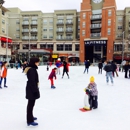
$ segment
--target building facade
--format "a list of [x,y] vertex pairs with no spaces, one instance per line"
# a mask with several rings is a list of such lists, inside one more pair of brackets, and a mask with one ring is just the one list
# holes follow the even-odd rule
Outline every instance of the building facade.
[[105,60],[113,60],[114,45],[115,37],[116,18],[116,5],[115,0],[83,0],[81,4],[80,19],[80,58],[82,62],[85,60],[89,60],[92,62],[97,62],[102,59]]
[[13,38],[9,37],[8,32],[8,24],[7,11],[9,11],[5,8],[4,7],[0,8],[0,60],[5,60],[7,55],[10,57],[11,57],[11,47],[12,39]]

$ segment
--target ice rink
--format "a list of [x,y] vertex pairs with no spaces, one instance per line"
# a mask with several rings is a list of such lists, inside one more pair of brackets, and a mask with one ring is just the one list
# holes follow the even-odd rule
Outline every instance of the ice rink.
[[[51,67],[49,71],[46,71],[46,66],[40,66],[38,70],[40,82],[40,91],[41,97],[36,102],[34,109],[34,116],[38,118],[37,123],[38,121],[39,125],[33,129],[40,130],[130,130],[130,79],[124,79],[124,73],[119,72],[119,77],[114,77],[114,86],[106,84],[105,72],[103,70],[103,74],[98,74],[98,67],[90,67],[89,74],[83,74],[84,66],[71,66],[69,74],[71,79],[68,79],[66,74],[62,80],[61,75],[57,75],[57,79],[55,82],[56,89],[50,89],[50,81],[48,80],[48,76],[51,70],[54,66]],[[7,82],[8,88],[0,89],[0,130],[22,130],[31,129],[32,127],[28,127],[26,123],[26,109],[27,101],[25,98],[25,88],[27,79],[25,75],[20,68],[19,70],[13,69],[8,69],[8,73]],[[84,89],[89,82],[90,76],[94,76],[97,84],[99,94],[98,97],[98,102],[99,106],[98,109],[83,113],[78,109],[84,107],[84,96],[85,94]],[[62,67],[61,70],[62,73]]]

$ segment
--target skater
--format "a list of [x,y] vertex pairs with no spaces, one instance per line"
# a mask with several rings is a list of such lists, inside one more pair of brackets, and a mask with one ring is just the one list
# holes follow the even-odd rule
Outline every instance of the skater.
[[106,81],[108,85],[109,81],[109,77],[110,77],[112,85],[113,85],[114,81],[113,83],[113,78],[112,71],[112,69],[113,71],[112,66],[110,61],[108,61],[106,67],[105,65],[104,69],[106,72]]
[[89,82],[87,89],[86,87],[86,91],[88,89],[90,94],[89,101],[90,106],[90,110],[93,109],[97,109],[98,107],[98,93],[97,86],[95,82],[95,80],[93,76],[91,76],[90,80],[90,84]]
[[86,61],[85,59],[85,68],[84,73],[85,73],[87,69],[87,74],[89,69],[90,64],[89,60]]
[[113,78],[114,76],[115,78],[115,72],[117,77],[118,77],[118,74],[116,70],[117,70],[117,66],[113,60],[111,63],[112,67]]
[[27,74],[27,79],[28,79],[26,87],[26,99],[28,99],[27,110],[27,125],[30,126],[30,125],[32,126],[36,126],[39,124],[33,121],[37,120],[37,118],[33,116],[33,110],[35,103],[36,99],[40,98],[40,94],[38,84],[39,84],[39,80],[37,71],[40,60],[37,58],[31,58],[29,63],[28,68],[27,66],[24,72]]
[[53,89],[57,88],[54,86],[54,82],[53,78],[55,77],[55,81],[56,79],[56,72],[57,68],[53,68],[55,69],[52,69],[52,71],[49,76],[48,79],[50,80],[51,84],[51,88]]
[[55,64],[57,68],[57,74],[61,75],[60,74],[60,67],[62,66],[61,59],[59,57]]
[[98,64],[98,68],[99,68],[98,74],[101,74],[99,73],[103,74],[102,73],[103,64],[101,60]]
[[18,66],[19,64],[17,60],[15,64],[16,69],[18,69]]
[[23,66],[23,72],[21,73],[23,73],[25,69],[28,65],[26,61],[24,61]]
[[47,71],[49,71],[49,68],[47,64]]
[[125,74],[125,78],[128,78],[128,76],[129,64],[127,60],[126,63],[124,66]]
[[4,87],[8,88],[7,87],[9,86],[6,86],[7,78],[6,79],[7,75],[7,65],[8,65],[6,61],[2,63],[0,75],[0,89],[2,89],[1,84],[2,86],[2,81],[4,78]]
[[66,73],[68,77],[69,80],[69,73],[68,75],[69,69],[69,64],[65,61],[63,61],[63,70],[62,79],[64,77],[64,73]]

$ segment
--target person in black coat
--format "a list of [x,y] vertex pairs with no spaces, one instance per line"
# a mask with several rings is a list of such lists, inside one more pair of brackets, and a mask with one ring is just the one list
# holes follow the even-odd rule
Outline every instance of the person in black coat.
[[102,74],[103,63],[100,61],[98,64],[99,72],[98,71],[99,75],[101,73]]
[[115,70],[117,70],[117,66],[115,62],[113,60],[111,63],[112,67],[113,78],[114,76],[115,78],[115,72],[117,76],[118,77],[117,71]]
[[27,68],[26,66],[25,72],[27,75],[27,79],[28,79],[26,87],[26,99],[28,99],[27,110],[27,125],[30,125],[35,126],[39,124],[35,122],[33,121],[37,119],[37,118],[33,116],[33,108],[35,104],[36,99],[40,98],[40,94],[38,84],[39,84],[39,80],[37,71],[39,63],[40,60],[37,58],[31,58],[29,64]]
[[124,67],[125,73],[125,78],[128,78],[128,75],[129,65],[128,61],[127,61]]
[[69,80],[69,76],[68,71],[69,73],[68,63],[65,61],[63,61],[63,70],[62,79],[64,77],[64,73],[66,73],[68,77]]
[[87,74],[89,69],[90,63],[88,59],[86,62],[85,60],[85,67],[84,74],[86,71],[87,69]]

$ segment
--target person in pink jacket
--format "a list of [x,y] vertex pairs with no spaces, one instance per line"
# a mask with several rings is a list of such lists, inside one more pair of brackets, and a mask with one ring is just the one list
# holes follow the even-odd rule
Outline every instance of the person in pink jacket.
[[48,78],[51,82],[51,88],[53,89],[57,88],[54,86],[54,80],[53,79],[54,77],[56,81],[56,72],[57,68],[56,68],[52,69],[52,70]]

